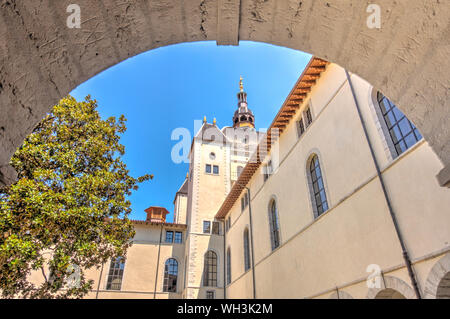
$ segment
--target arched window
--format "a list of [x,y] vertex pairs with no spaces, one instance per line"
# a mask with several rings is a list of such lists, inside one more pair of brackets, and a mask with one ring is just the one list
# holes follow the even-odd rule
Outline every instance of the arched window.
[[311,188],[312,198],[315,208],[315,213],[314,211],[315,218],[319,216],[328,209],[328,207],[323,178],[319,162],[319,159],[317,155],[313,155],[309,164],[309,170],[311,182]]
[[276,202],[275,200],[272,200],[269,206],[269,220],[270,228],[271,242],[272,250],[276,249],[280,244],[279,224],[278,219],[278,214]]
[[176,292],[177,290],[178,265],[178,263],[175,259],[171,258],[166,261],[165,266],[164,274],[163,291],[166,292]]
[[217,254],[214,252],[210,250],[205,254],[204,261],[204,286],[211,287],[216,287],[217,285]]
[[230,284],[231,282],[231,251],[229,247],[227,250],[226,258],[227,274],[226,273],[227,284]]
[[251,267],[250,264],[250,258],[249,239],[249,232],[247,227],[244,231],[243,239],[244,251],[244,266],[246,272]]
[[418,130],[414,125],[390,100],[385,97],[382,93],[378,92],[377,95],[377,101],[384,121],[390,136],[385,136],[392,142],[394,157],[396,157],[408,149],[421,139],[422,139],[422,136]]
[[109,290],[120,290],[123,276],[124,268],[125,263],[123,258],[122,257],[118,257],[116,258],[111,260],[106,289]]

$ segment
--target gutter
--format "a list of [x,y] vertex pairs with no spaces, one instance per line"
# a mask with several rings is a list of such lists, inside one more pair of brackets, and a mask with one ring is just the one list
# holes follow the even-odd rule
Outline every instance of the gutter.
[[156,269],[155,280],[154,291],[154,295],[153,299],[156,299],[156,294],[158,278],[159,265],[160,261],[160,255],[162,236],[162,232],[164,224],[161,224],[160,235],[158,247],[158,252]]
[[226,299],[226,259],[225,261],[226,255],[226,231],[227,233],[225,226],[225,219],[223,219],[223,232],[224,230],[223,237],[223,254],[224,258],[223,267],[223,283],[224,299]]
[[102,263],[100,274],[99,276],[99,280],[97,288],[96,295],[95,299],[99,299],[98,298],[100,287],[102,276],[103,271],[104,267],[104,263]]
[[250,233],[251,253],[252,276],[253,288],[253,299],[256,299],[256,284],[255,273],[254,254],[254,250],[253,231],[252,215],[251,204],[251,199],[250,188],[246,187],[245,188],[247,189],[249,200],[249,215]]
[[358,114],[360,120],[362,125],[363,129],[370,151],[377,173],[381,186],[389,211],[400,245],[401,245],[402,253],[408,272],[409,276],[415,292],[417,299],[421,299],[421,295],[408,252],[405,245],[403,237],[401,233],[395,213],[391,204],[391,201],[384,182],[383,177],[376,158],[372,144],[369,137],[366,125],[362,116],[359,104],[357,100],[354,88],[349,74],[347,70],[345,70],[346,75],[351,91]]

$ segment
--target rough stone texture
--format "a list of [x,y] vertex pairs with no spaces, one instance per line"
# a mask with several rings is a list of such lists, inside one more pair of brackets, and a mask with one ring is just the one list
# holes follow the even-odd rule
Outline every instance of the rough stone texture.
[[100,0],[76,0],[81,9],[81,29],[70,29],[66,26],[67,6],[75,1],[57,0],[0,0],[0,182],[9,182],[13,175],[7,164],[12,154],[37,123],[59,99],[77,86],[103,70],[137,54],[159,47],[176,43],[206,40],[215,40],[220,44],[236,44],[238,40],[260,41],[307,52],[336,63],[361,76],[390,98],[416,125],[446,166],[450,166],[450,108],[448,103],[450,95],[450,79],[448,75],[450,68],[450,7],[445,0],[377,0],[382,10],[381,29],[369,29],[366,24],[368,1],[260,0]]

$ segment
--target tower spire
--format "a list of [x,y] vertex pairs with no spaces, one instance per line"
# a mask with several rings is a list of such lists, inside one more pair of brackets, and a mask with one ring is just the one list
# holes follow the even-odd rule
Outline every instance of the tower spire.
[[247,100],[247,94],[244,90],[243,83],[243,78],[244,77],[240,76],[239,86],[241,91],[237,94],[238,100],[238,110],[235,111],[233,119],[233,127],[250,127],[254,128],[254,122],[255,118],[252,112],[248,107]]

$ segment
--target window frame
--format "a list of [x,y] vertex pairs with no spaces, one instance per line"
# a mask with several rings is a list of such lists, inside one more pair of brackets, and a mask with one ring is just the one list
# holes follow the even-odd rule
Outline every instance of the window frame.
[[247,226],[244,230],[243,236],[244,256],[244,270],[247,271],[251,268],[250,245],[249,240],[250,242],[249,235],[249,230]]
[[309,105],[304,111],[306,119],[305,122],[305,130],[312,124],[313,120],[311,108]]
[[306,129],[304,124],[303,117],[299,117],[301,118],[297,121],[297,130],[298,138],[299,138],[305,133]]
[[[168,243],[173,243],[174,241],[174,231],[170,230],[166,230],[165,242]],[[168,235],[171,234],[171,238],[169,242],[168,238]]]
[[281,243],[280,225],[279,221],[279,217],[278,206],[275,198],[273,198],[269,203],[269,219],[270,235],[271,245],[272,251],[280,247]]
[[[377,111],[375,112],[381,125],[385,128],[383,130],[384,137],[387,142],[393,159],[398,157],[419,142],[423,137],[419,130],[406,116],[397,106],[379,91],[377,91],[375,99]],[[404,132],[406,125],[407,133]],[[411,136],[413,140],[411,144]]]
[[[309,187],[313,208],[313,212],[314,218],[317,218],[329,210],[328,196],[327,195],[324,176],[319,157],[317,154],[312,154],[307,164]],[[320,204],[318,201],[318,196],[320,199]]]
[[225,221],[225,232],[228,232],[231,227],[231,216],[229,216]]
[[[204,258],[204,265],[203,286],[206,287],[217,287],[218,281],[218,258],[216,253],[212,250],[209,250],[205,253]],[[213,275],[212,278],[209,276]]]
[[266,182],[270,177],[273,173],[273,164],[271,159],[267,161],[267,163],[263,166],[264,174],[264,182]]
[[[167,259],[164,265],[163,289],[163,292],[174,293],[178,292],[177,291],[178,285],[178,261],[174,258],[171,258]],[[169,276],[174,274],[170,274],[171,268],[169,267],[175,268],[175,283],[173,288],[173,282],[170,285],[170,280],[171,280]],[[174,264],[169,265],[168,263],[172,262],[173,260]],[[172,280],[173,281],[173,277]]]
[[232,279],[231,268],[231,248],[229,247],[227,248],[226,259],[226,283],[227,285],[231,284]]
[[[174,234],[174,238],[173,242],[178,244],[182,244],[183,242],[183,232],[177,231],[175,231]],[[178,241],[177,236],[177,234],[179,239]]]
[[[205,173],[208,174],[212,174],[212,165],[210,164],[205,164]],[[208,170],[209,168],[209,172]]]
[[[211,232],[211,221],[207,220],[204,220],[203,223],[203,234],[210,234]],[[207,228],[207,232],[205,226],[208,225]]]
[[[216,299],[215,296],[215,291],[213,290],[207,290],[206,293],[206,299],[211,300]],[[212,296],[212,298],[209,297]]]
[[[106,290],[108,290],[121,291],[121,287],[123,282],[123,275],[125,267],[125,260],[122,256],[111,259],[110,264],[110,266],[107,277]],[[121,281],[118,283],[113,283],[114,279],[118,279]],[[113,288],[113,285],[118,285],[118,288]]]
[[220,235],[220,222],[216,221],[214,221],[212,222],[211,233],[213,235]]

